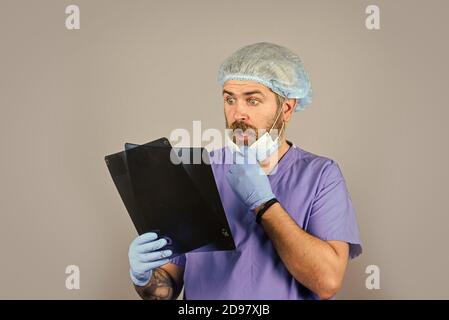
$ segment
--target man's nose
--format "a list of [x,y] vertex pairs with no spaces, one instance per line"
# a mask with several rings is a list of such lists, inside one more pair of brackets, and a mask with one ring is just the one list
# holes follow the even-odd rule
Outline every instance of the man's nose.
[[243,102],[237,102],[235,105],[234,120],[237,121],[244,121],[248,119],[248,116],[246,112],[245,107],[243,104]]

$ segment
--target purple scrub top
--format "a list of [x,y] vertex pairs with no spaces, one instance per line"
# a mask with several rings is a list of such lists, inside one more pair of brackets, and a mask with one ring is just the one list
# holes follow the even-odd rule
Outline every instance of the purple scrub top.
[[[319,299],[316,295],[292,277],[277,254],[271,241],[265,233],[262,226],[255,222],[255,215],[245,207],[235,194],[227,182],[225,175],[229,167],[231,150],[224,148],[211,152],[212,168],[221,199],[237,248],[231,251],[199,252],[188,253],[171,259],[171,262],[185,266],[184,279],[184,299],[304,299]],[[303,230],[323,240],[338,240],[347,242],[350,246],[349,259],[354,258],[362,252],[360,236],[353,206],[344,179],[337,163],[331,159],[313,154],[289,142],[291,146],[280,160],[274,174],[268,176],[273,192],[282,206]]]

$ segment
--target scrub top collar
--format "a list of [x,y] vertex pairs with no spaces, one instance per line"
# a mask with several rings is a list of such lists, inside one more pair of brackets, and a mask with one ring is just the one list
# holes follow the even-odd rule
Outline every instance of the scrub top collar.
[[277,184],[282,177],[288,170],[291,166],[291,165],[298,157],[298,147],[293,143],[287,140],[287,142],[290,146],[286,153],[282,156],[273,170],[274,173],[268,175],[268,177],[273,187]]

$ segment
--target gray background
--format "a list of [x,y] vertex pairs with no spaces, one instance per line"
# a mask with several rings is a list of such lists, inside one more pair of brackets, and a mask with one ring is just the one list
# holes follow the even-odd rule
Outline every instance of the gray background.
[[[168,134],[175,128],[192,129],[192,120],[201,120],[203,128],[223,128],[224,121],[220,88],[216,81],[217,69],[222,60],[241,46],[260,41],[274,42],[288,47],[302,56],[316,95],[311,108],[294,115],[287,132],[289,139],[306,150],[335,159],[343,171],[355,206],[364,244],[364,255],[351,262],[339,299],[449,298],[449,262],[447,246],[449,170],[447,80],[448,70],[447,15],[448,1],[162,1],[10,1],[0,0],[0,149],[0,250],[1,254],[0,298],[42,298],[74,299],[137,298],[128,276],[127,248],[136,234],[103,162],[104,155],[120,150],[125,141],[143,143]],[[381,8],[381,31],[370,31],[365,28],[365,6],[376,3]],[[65,28],[65,6],[79,4],[81,12],[81,30],[70,31]],[[81,272],[81,290],[65,289],[65,267],[71,264],[79,265]],[[372,264],[379,266],[381,273],[381,290],[367,290],[365,268]]]

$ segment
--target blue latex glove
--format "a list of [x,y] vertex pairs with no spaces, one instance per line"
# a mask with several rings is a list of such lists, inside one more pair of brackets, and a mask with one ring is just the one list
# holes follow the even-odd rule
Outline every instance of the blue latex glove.
[[128,252],[130,267],[130,275],[133,283],[139,286],[144,286],[148,283],[152,275],[152,270],[169,262],[170,260],[166,258],[172,255],[172,250],[167,250],[155,251],[162,248],[167,244],[167,240],[163,238],[157,240],[158,236],[155,232],[150,232],[141,235],[133,240],[129,248],[129,254]]
[[268,177],[261,168],[256,160],[256,153],[247,147],[242,147],[242,154],[235,153],[236,159],[226,174],[227,180],[233,190],[240,200],[249,208],[253,210],[262,204],[275,197],[272,191]]

